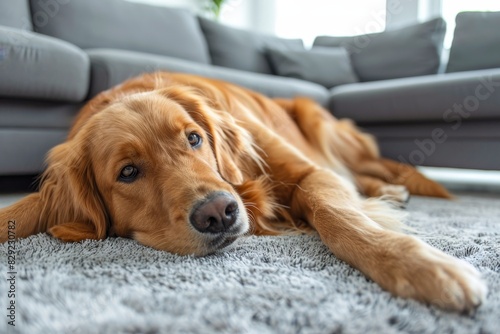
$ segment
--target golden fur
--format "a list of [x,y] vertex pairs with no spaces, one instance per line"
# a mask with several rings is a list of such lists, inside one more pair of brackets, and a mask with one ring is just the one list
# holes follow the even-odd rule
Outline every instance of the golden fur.
[[[184,74],[156,73],[141,76],[100,94],[88,103],[79,114],[66,141],[50,151],[39,191],[0,211],[0,222],[16,221],[15,238],[46,231],[65,242],[118,236],[132,238],[145,245],[180,254],[204,255],[223,248],[245,233],[272,234],[315,231],[335,255],[357,268],[396,296],[409,297],[455,310],[471,310],[481,303],[487,290],[473,267],[433,248],[413,237],[400,232],[403,213],[393,205],[407,200],[408,193],[442,197],[451,196],[441,186],[427,179],[412,167],[381,158],[374,138],[361,132],[349,120],[338,120],[316,103],[305,98],[272,100],[254,92],[223,82]],[[214,210],[214,197],[221,198],[234,201],[223,212],[232,221],[212,234],[205,229],[217,219],[204,211]],[[9,239],[6,227],[0,234],[0,242]],[[201,206],[204,210],[201,219],[196,218]]]

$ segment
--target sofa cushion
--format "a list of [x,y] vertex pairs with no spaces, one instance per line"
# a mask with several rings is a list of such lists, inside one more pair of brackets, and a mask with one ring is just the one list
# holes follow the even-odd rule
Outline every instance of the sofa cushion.
[[67,136],[67,129],[14,128],[0,128],[0,155],[1,159],[0,170],[0,175],[32,175],[37,174],[43,171],[45,158],[47,153],[50,149],[64,141]]
[[4,99],[0,98],[0,128],[18,128],[55,129],[57,128],[67,130],[73,122],[76,115],[86,102],[74,103],[61,103],[58,101],[45,101],[26,99]]
[[37,99],[76,102],[82,101],[87,95],[90,78],[90,65],[88,57],[82,50],[71,44],[54,38],[18,29],[0,26],[0,97]]
[[48,12],[47,19],[34,17],[35,31],[68,41],[82,48],[113,48],[138,51],[171,56],[203,63],[210,63],[207,46],[196,18],[188,11],[183,9],[162,7],[133,3],[121,0],[105,0],[65,1],[50,7],[43,7],[44,2],[39,0],[31,0],[32,11]]
[[298,95],[306,96],[314,99],[325,105],[328,98],[328,90],[320,85],[296,79],[278,77],[271,75],[253,73],[209,65],[200,64],[179,59],[136,52],[107,49],[93,49],[88,51],[92,64],[92,75],[91,92],[92,96],[103,90],[119,83],[129,78],[145,72],[152,72],[161,70],[194,74],[224,80],[262,93],[271,97],[283,97],[288,98]]
[[241,70],[260,73],[271,74],[272,70],[266,58],[265,51],[266,47],[282,48],[288,50],[304,50],[302,40],[298,39],[284,39],[269,35],[261,34],[245,30],[234,28],[200,17],[199,21],[207,41],[212,60],[212,64]]
[[342,84],[358,82],[357,78],[353,71],[348,52],[343,48],[325,48],[318,47],[311,50],[287,50],[272,48],[267,48],[267,53],[274,73],[281,76],[297,78],[317,83],[329,88]]
[[452,123],[445,123],[441,121],[417,123],[413,122],[393,124],[377,124],[363,125],[363,130],[373,134],[376,138],[382,156],[415,165],[420,165],[474,169],[483,169],[500,170],[500,155],[491,152],[497,152],[500,145],[499,121],[485,120],[481,121],[465,122],[458,128]]
[[377,82],[357,83],[335,87],[331,91],[329,107],[336,116],[351,118],[358,122],[369,123],[382,123],[416,121],[439,121],[453,125],[460,125],[463,120],[495,119],[499,121],[500,91],[500,69],[493,70],[483,70],[389,80]]
[[440,54],[445,33],[445,21],[439,18],[430,21],[393,30],[388,30],[384,32],[351,37],[318,36],[314,42],[314,46],[344,47],[350,52],[355,72],[361,81],[373,81],[433,74],[437,73],[440,62]]
[[0,0],[0,25],[31,31],[33,29],[31,21],[31,15],[28,0],[17,0],[13,1],[5,0]]
[[447,67],[446,72],[453,72],[483,69],[500,67],[500,12],[461,12],[456,17],[456,26]]

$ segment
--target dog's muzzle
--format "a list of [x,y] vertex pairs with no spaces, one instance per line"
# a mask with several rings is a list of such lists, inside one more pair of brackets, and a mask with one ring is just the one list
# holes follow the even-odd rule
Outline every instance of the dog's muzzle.
[[233,243],[238,237],[247,232],[248,228],[248,221],[245,214],[240,211],[240,206],[234,196],[228,192],[220,191],[211,193],[195,205],[189,217],[189,221],[193,228],[202,234],[206,241],[208,248],[213,251],[223,248]]
[[202,233],[206,233],[217,234],[230,231],[237,221],[239,214],[239,207],[237,201],[230,193],[224,192],[216,192],[210,194],[196,205],[190,216],[190,223],[196,230]]

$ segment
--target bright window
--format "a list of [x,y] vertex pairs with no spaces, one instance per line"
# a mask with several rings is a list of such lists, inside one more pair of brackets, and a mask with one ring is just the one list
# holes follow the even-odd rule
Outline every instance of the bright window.
[[302,38],[307,46],[311,46],[315,37],[319,35],[349,36],[375,32],[379,32],[385,30],[386,11],[386,0],[352,0],[348,1],[314,0],[303,1],[293,0],[276,0],[276,12],[275,31],[278,36],[289,38]]
[[500,1],[496,0],[470,0],[466,1],[448,0],[442,0],[442,17],[446,20],[447,24],[447,32],[444,45],[447,48],[451,47],[452,42],[453,38],[453,34],[455,27],[455,18],[458,13],[464,11],[500,11]]

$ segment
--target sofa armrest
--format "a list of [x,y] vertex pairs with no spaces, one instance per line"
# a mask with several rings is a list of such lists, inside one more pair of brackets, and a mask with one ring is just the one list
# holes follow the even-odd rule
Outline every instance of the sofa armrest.
[[90,79],[90,62],[88,56],[79,48],[69,43],[53,38],[24,30],[4,26],[0,26],[0,97],[13,98],[21,98],[78,102],[86,98],[88,92]]

